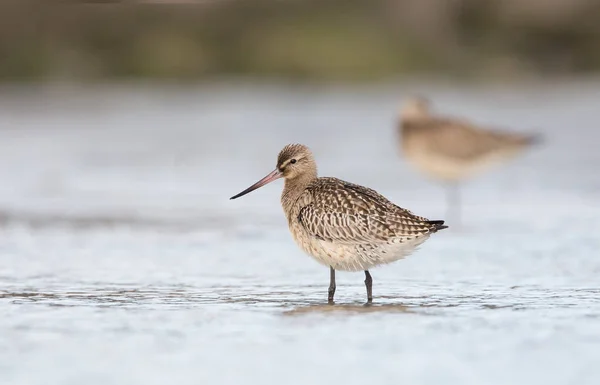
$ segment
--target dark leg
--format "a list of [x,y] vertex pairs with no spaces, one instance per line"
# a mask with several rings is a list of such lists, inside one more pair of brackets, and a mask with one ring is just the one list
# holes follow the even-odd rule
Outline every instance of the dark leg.
[[443,218],[456,227],[460,225],[461,204],[460,206],[460,193],[459,189],[458,182],[451,182],[448,186],[447,199],[447,218]]
[[330,268],[330,283],[328,291],[328,303],[333,305],[334,301],[334,296],[336,288],[335,275],[335,271],[331,266]]
[[372,303],[372,278],[368,270],[365,270],[365,283],[367,291],[367,303]]

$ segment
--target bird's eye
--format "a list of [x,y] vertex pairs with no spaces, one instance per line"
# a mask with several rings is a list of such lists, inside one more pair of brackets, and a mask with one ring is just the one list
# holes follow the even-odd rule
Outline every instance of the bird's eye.
[[296,159],[292,159],[290,162],[292,164],[294,164],[298,161]]

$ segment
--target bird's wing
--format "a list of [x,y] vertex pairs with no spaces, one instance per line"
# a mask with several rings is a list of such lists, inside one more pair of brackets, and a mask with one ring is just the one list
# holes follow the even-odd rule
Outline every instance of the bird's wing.
[[526,145],[530,141],[530,137],[504,131],[484,129],[462,120],[446,118],[429,118],[418,121],[406,123],[415,135],[423,135],[424,141],[429,151],[442,155],[454,158],[467,160],[481,157],[502,149],[510,147]]
[[435,221],[430,221],[425,218],[416,216],[409,211],[396,206],[384,197],[371,189],[332,178],[320,178],[304,192],[310,196],[305,205],[301,208],[297,219],[308,233],[319,239],[333,243],[350,244],[400,242],[404,240],[413,239],[435,231],[442,227],[443,222]]

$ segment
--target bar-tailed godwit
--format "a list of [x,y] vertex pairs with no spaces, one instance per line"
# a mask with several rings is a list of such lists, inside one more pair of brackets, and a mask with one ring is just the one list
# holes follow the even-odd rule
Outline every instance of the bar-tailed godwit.
[[[458,224],[459,204],[458,183],[485,170],[494,165],[502,163],[517,155],[540,139],[538,135],[528,135],[485,129],[466,121],[454,118],[435,115],[431,110],[430,102],[426,98],[416,97],[409,100],[400,111],[400,121],[398,128],[401,138],[401,148],[403,154],[409,162],[419,170],[433,178],[444,182],[448,189],[447,201],[448,217]],[[455,215],[450,215],[453,208],[457,211]]]
[[369,271],[372,267],[396,261],[409,255],[431,235],[439,230],[447,228],[442,220],[431,220],[418,216],[394,204],[374,190],[335,178],[317,176],[317,166],[312,153],[307,146],[299,144],[291,144],[284,147],[279,154],[275,170],[245,190],[230,199],[235,199],[280,178],[285,179],[281,202],[293,238],[300,248],[319,262],[330,267],[330,283],[327,300],[332,304],[336,287],[335,278],[335,270],[350,271],[364,271],[368,303],[372,303],[372,278]]

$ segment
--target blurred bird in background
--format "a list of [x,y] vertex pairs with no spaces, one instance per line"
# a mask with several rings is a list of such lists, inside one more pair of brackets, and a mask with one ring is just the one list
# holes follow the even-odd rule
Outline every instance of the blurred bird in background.
[[400,145],[403,156],[416,168],[430,177],[444,183],[447,189],[447,220],[457,224],[460,220],[460,202],[459,183],[492,167],[506,162],[541,140],[538,134],[523,134],[487,129],[461,119],[437,115],[432,111],[430,99],[420,96],[415,96],[408,100],[400,111],[400,120],[398,127],[401,141]]

